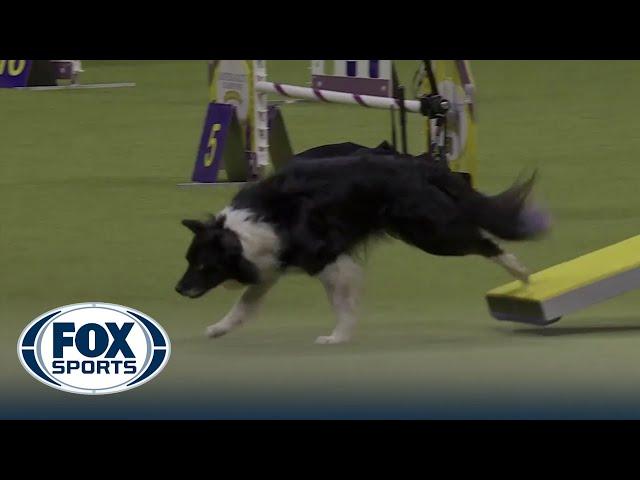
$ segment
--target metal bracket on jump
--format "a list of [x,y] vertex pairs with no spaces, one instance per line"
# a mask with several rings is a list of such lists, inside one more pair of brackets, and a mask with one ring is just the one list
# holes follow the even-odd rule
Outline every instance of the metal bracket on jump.
[[423,60],[424,69],[429,81],[431,92],[430,94],[419,97],[420,105],[420,110],[423,115],[434,121],[435,127],[430,133],[430,151],[429,153],[430,157],[447,164],[447,113],[450,107],[450,102],[439,94],[438,87],[432,66],[430,60]]
[[424,95],[418,98],[420,102],[420,113],[424,116],[435,120],[444,119],[449,109],[449,101],[438,94],[433,94]]

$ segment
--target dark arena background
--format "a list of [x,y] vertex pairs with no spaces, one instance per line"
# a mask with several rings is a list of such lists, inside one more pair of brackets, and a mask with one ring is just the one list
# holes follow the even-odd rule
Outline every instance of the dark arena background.
[[[485,293],[512,280],[501,268],[479,257],[449,258],[430,256],[396,241],[378,243],[368,249],[363,306],[355,340],[345,345],[314,345],[315,337],[329,332],[335,322],[321,285],[304,275],[288,275],[273,290],[256,321],[221,339],[206,339],[204,329],[224,316],[239,294],[236,290],[216,289],[197,301],[178,296],[173,287],[187,265],[183,257],[191,236],[179,221],[221,211],[237,190],[237,185],[183,187],[180,183],[190,182],[209,98],[206,61],[83,61],[80,85],[116,84],[119,88],[0,89],[3,122],[0,131],[0,251],[2,256],[0,282],[0,417],[5,419],[104,418],[178,419],[391,418],[451,419],[640,418],[640,295],[637,291],[579,310],[546,327],[497,321],[488,312]],[[640,61],[470,61],[476,85],[478,189],[491,194],[505,189],[522,170],[540,169],[536,195],[550,209],[554,220],[552,234],[537,242],[507,245],[534,273],[639,234],[638,188],[640,143],[637,106],[640,102]],[[16,356],[16,343],[24,327],[41,313],[62,305],[91,301],[108,302],[137,308],[161,323],[171,339],[171,359],[159,376],[141,388],[113,395],[83,397],[48,388],[27,375]],[[373,147],[391,136],[389,111],[298,101],[280,105],[294,151],[346,140]],[[269,61],[269,76],[300,86],[309,84],[309,61]],[[408,150],[415,155],[426,149],[421,115],[409,115],[407,127]],[[409,87],[418,61],[396,61],[398,78]]]

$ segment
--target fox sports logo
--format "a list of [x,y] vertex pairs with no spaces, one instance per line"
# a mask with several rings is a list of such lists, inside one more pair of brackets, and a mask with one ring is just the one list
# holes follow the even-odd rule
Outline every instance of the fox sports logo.
[[94,395],[117,393],[137,387],[151,380],[165,367],[170,355],[170,341],[162,327],[147,315],[133,309],[119,305],[100,303],[84,303],[60,307],[43,314],[28,325],[21,334],[18,344],[18,354],[22,364],[33,377],[48,386],[72,393]]

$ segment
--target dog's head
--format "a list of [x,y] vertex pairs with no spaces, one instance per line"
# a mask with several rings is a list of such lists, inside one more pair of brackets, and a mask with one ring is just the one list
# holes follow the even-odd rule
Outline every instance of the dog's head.
[[192,298],[197,298],[224,282],[234,281],[244,284],[253,284],[258,282],[258,272],[254,265],[244,257],[242,245],[236,233],[224,227],[222,220],[215,220],[208,222],[203,222],[196,220],[183,220],[182,224],[195,234],[186,256],[189,265],[186,272],[176,286],[176,291],[182,295]]

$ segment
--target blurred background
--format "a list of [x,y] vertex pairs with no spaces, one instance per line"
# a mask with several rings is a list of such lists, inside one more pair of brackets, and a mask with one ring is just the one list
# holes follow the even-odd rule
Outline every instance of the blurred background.
[[[257,321],[218,340],[206,339],[204,328],[223,317],[239,293],[218,288],[197,301],[183,298],[172,289],[186,266],[184,256],[191,236],[179,220],[219,211],[230,201],[238,186],[179,188],[176,184],[190,180],[208,100],[206,61],[83,61],[82,83],[135,82],[134,88],[39,91],[0,89],[0,257],[0,418],[640,418],[640,292],[634,292],[566,317],[552,327],[540,328],[496,321],[487,313],[485,291],[511,280],[503,270],[480,258],[442,258],[429,256],[396,241],[382,242],[369,250],[363,308],[355,340],[348,345],[318,346],[312,340],[330,331],[335,321],[319,282],[301,275],[289,276],[276,286]],[[539,168],[538,195],[553,212],[555,229],[541,242],[508,245],[533,272],[638,234],[640,219],[638,206],[640,61],[470,61],[477,87],[479,189],[491,194],[506,188],[523,169]],[[130,306],[150,315],[164,327],[172,341],[172,356],[164,371],[144,387],[112,396],[83,397],[47,388],[28,375],[17,360],[16,343],[23,328],[38,315],[57,306],[88,301],[108,302]],[[296,103],[281,106],[295,152],[323,144],[348,141],[374,146],[390,137],[389,112],[338,105]],[[269,79],[306,86],[310,64],[305,61],[269,61]],[[421,116],[409,116],[409,152],[416,154],[426,150]],[[398,61],[400,79],[409,86],[418,61]]]

